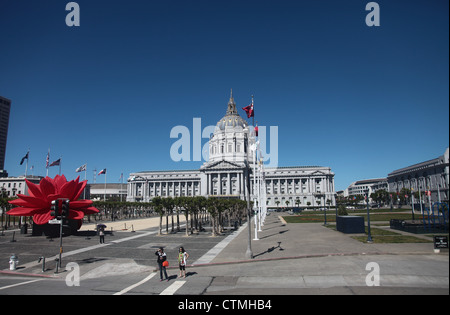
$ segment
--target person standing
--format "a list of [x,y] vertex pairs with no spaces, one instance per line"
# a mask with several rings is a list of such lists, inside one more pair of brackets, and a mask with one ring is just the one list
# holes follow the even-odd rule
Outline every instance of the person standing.
[[[186,270],[185,270],[187,258],[189,257],[188,253],[185,251],[184,247],[180,247],[179,250],[178,258],[179,266],[180,271],[179,278],[183,277],[184,278],[186,278]],[[184,272],[184,276],[183,275]]]
[[105,235],[104,228],[100,228],[99,231],[100,244],[105,243]]
[[156,253],[154,254],[158,256],[157,261],[159,267],[160,273],[160,281],[163,281],[163,271],[167,282],[168,280],[169,282],[168,276],[166,270],[166,266],[165,268],[164,263],[167,259],[166,253],[164,251],[163,247],[160,247]]

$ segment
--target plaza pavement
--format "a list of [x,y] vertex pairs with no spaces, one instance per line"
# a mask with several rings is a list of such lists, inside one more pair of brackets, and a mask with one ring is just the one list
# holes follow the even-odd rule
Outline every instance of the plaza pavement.
[[[258,240],[254,240],[254,226],[252,226],[252,243],[253,260],[245,257],[248,240],[247,230],[243,231],[234,239],[206,266],[194,269],[214,277],[213,281],[206,291],[206,294],[248,294],[249,290],[254,294],[433,294],[449,294],[449,261],[448,250],[435,255],[433,243],[371,244],[358,241],[345,234],[341,233],[317,223],[296,223],[288,224],[273,212],[266,220],[261,232],[258,232]],[[380,269],[380,286],[367,287],[366,278],[373,269],[366,267],[369,262],[376,262]]]
[[[179,234],[160,236],[162,241],[175,248],[168,250],[174,252],[181,242],[192,245],[192,256],[188,263],[188,276],[185,284],[179,287],[175,293],[180,295],[217,294],[245,295],[250,294],[266,295],[281,294],[449,294],[449,268],[448,250],[435,255],[432,243],[370,244],[360,242],[347,235],[326,227],[319,223],[298,223],[286,224],[279,215],[272,213],[267,219],[262,229],[258,234],[258,240],[254,240],[254,228],[252,224],[252,245],[253,259],[246,258],[248,231],[245,226],[228,236],[214,238],[206,234],[187,238]],[[90,241],[89,246],[76,249],[68,253],[75,259],[89,262],[81,265],[81,279],[92,279],[103,282],[107,277],[120,276],[125,277],[122,286],[114,280],[114,285],[101,284],[111,292],[122,290],[128,280],[130,285],[137,282],[155,270],[155,266],[146,264],[136,249],[149,247],[144,242],[148,242],[156,233],[156,228],[159,224],[159,217],[145,219],[115,222],[114,231],[132,227],[138,233],[128,233],[113,240],[107,236],[107,244],[99,245]],[[376,262],[380,268],[380,287],[370,287],[366,286],[366,279],[370,271],[365,268],[369,262]],[[40,275],[39,266],[34,260],[24,265],[17,273]],[[155,286],[142,285],[133,290],[139,294],[161,294]],[[101,257],[107,257],[112,254],[106,250],[113,250],[115,245],[123,252],[114,259],[102,260]],[[177,274],[176,268],[171,267],[168,274]],[[83,231],[91,230],[94,226],[84,225]],[[194,246],[203,248],[194,252]],[[101,258],[93,260],[93,255]],[[107,222],[108,228],[113,225]]]

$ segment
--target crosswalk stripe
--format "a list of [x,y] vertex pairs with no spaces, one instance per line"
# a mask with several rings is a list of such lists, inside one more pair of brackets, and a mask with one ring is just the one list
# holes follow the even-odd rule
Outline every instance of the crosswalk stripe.
[[156,275],[155,271],[148,276],[142,280],[137,283],[130,286],[120,291],[115,293],[114,295],[120,295],[124,294],[133,289],[143,284],[148,281]]
[[162,295],[172,295],[187,282],[185,281],[175,281],[175,282],[159,294]]
[[38,280],[34,280],[18,283],[2,287],[0,287],[0,290],[6,289],[18,286],[27,284],[43,280],[41,279],[36,279]]

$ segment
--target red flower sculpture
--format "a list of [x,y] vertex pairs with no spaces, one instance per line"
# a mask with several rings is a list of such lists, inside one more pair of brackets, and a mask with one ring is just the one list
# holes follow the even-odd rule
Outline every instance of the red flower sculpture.
[[17,207],[7,212],[7,214],[17,216],[32,216],[35,223],[40,225],[45,224],[54,217],[50,215],[51,207],[51,201],[61,198],[66,198],[70,200],[70,204],[69,219],[80,220],[79,225],[81,227],[81,220],[85,215],[98,213],[99,210],[91,206],[93,202],[90,200],[78,200],[86,185],[87,181],[79,182],[79,177],[75,180],[68,181],[64,175],[60,176],[56,175],[54,179],[46,177],[41,180],[39,185],[34,184],[27,180],[29,196],[18,194],[19,199],[8,202],[19,207]]

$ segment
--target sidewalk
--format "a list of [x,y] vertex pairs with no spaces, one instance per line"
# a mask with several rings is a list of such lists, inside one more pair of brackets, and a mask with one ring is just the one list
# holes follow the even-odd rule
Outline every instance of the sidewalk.
[[[285,224],[278,215],[271,214],[267,219],[262,231],[258,233],[259,240],[254,240],[254,225],[252,225],[252,243],[253,259],[245,258],[248,239],[248,229],[243,230],[207,265],[197,271],[214,278],[205,294],[228,294],[235,295],[252,293],[265,295],[270,294],[418,294],[448,294],[449,281],[448,260],[448,252],[434,253],[433,243],[369,244],[352,239],[351,235],[338,232],[317,223],[297,223]],[[369,272],[366,268],[369,262],[376,262],[380,267],[381,287],[367,287],[366,280]]]
[[[111,231],[111,229],[114,231],[137,231],[157,227],[159,226],[160,218],[159,216],[154,217],[139,219],[119,220],[112,222],[113,221],[98,222],[98,224],[106,224],[106,231]],[[97,223],[86,223],[81,226],[80,231],[92,231],[96,230]],[[180,225],[185,223],[185,218],[184,214],[179,216]],[[166,225],[166,220],[164,215],[163,220],[163,231],[165,231]],[[171,217],[169,217],[169,232],[171,228]],[[176,217],[174,217],[174,223],[175,229],[177,225],[176,221]]]
[[[252,224],[252,243],[253,261],[261,260],[288,258],[314,257],[340,255],[379,255],[383,254],[394,255],[419,254],[434,254],[433,243],[372,244],[365,243],[352,239],[350,234],[345,234],[335,231],[317,223],[298,223],[286,224],[281,221],[281,216],[272,213],[266,220],[265,224],[261,232],[258,232],[258,240],[254,240],[255,234],[254,224]],[[248,240],[248,231],[243,231],[211,262],[216,263],[235,261],[244,261],[248,259],[245,256]]]

